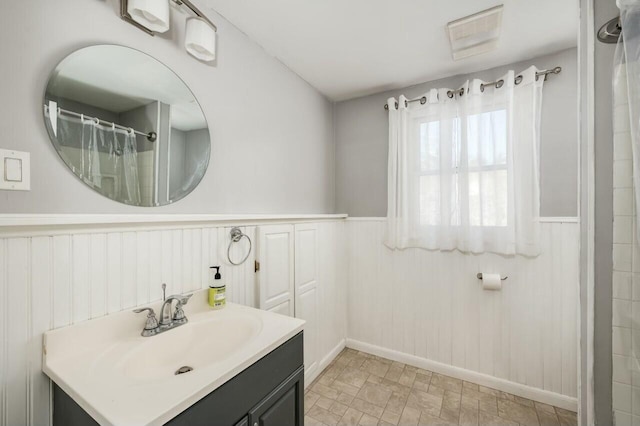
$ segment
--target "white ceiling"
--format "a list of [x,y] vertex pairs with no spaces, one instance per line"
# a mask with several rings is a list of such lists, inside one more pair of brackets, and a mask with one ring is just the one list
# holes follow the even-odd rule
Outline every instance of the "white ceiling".
[[[304,0],[197,0],[204,12],[208,7],[220,14],[317,89],[331,99],[337,101],[415,84],[447,76],[477,71],[503,65],[576,46],[578,27],[578,2],[574,0]],[[504,4],[503,27],[497,50],[486,54],[453,62],[445,27],[448,22],[499,4]],[[220,44],[225,42],[221,33]]]

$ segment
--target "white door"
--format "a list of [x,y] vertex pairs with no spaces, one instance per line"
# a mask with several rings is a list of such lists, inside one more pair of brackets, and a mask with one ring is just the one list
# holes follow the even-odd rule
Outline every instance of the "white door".
[[273,225],[269,226],[260,226],[259,231],[258,257],[260,264],[260,269],[258,274],[259,302],[260,309],[291,316],[295,315],[294,306],[294,229],[293,225]]
[[319,364],[319,342],[318,307],[319,302],[318,293],[318,230],[316,224],[295,225],[295,316],[306,321],[304,329],[304,351],[305,381],[314,376]]

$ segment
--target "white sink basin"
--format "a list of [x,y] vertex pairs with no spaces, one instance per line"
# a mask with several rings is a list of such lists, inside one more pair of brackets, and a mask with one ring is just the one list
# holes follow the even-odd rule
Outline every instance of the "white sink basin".
[[[209,314],[193,319],[189,323],[156,336],[144,338],[142,342],[125,341],[114,346],[96,361],[95,368],[113,371],[129,378],[142,381],[160,381],[172,378],[180,367],[187,366],[197,371],[216,363],[221,363],[242,349],[243,345],[258,334],[262,328],[262,321],[257,317],[248,315],[244,312],[233,312],[232,315],[217,316]],[[119,359],[114,365],[113,359]]]
[[[206,291],[195,293],[185,310],[189,323],[152,337],[140,337],[146,315],[123,312],[45,333],[43,371],[100,424],[132,425],[163,424],[224,383],[302,330],[304,321],[255,309],[232,304],[219,311],[211,310],[206,303]],[[192,367],[191,371],[176,376],[176,370],[184,366]],[[159,311],[159,303],[154,308]]]

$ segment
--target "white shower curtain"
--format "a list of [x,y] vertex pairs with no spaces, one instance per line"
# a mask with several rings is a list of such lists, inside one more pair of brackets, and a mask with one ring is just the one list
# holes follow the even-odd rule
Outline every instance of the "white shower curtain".
[[543,77],[536,78],[536,67],[531,67],[517,75],[512,70],[499,79],[504,83],[499,87],[481,85],[485,82],[476,79],[468,81],[458,90],[438,89],[425,94],[426,104],[408,103],[406,98],[389,99],[388,205],[386,243],[389,247],[401,249],[411,247],[481,253],[520,254],[532,256],[539,254],[539,127]]
[[77,118],[57,114],[57,132],[56,136],[66,162],[83,181],[99,190],[103,185],[103,169],[114,171],[118,176],[117,182],[119,186],[114,196],[120,201],[134,205],[141,205],[140,185],[138,173],[137,146],[136,135],[130,130],[119,129],[114,126],[106,126],[97,123],[95,119],[83,117]]
[[[123,197],[123,201],[130,204],[139,205],[141,201],[140,184],[138,172],[137,145],[135,132],[131,131],[126,131],[123,136],[123,144],[122,155],[123,159],[124,181],[126,193]],[[116,129],[114,132],[118,132]]]
[[[617,44],[614,68],[614,85],[623,83],[619,79],[626,79],[622,87],[626,86],[626,99],[617,99],[615,103],[623,105],[628,103],[628,111],[615,110],[616,115],[628,114],[631,133],[631,140],[633,164],[633,183],[635,196],[636,212],[640,211],[640,0],[618,0],[617,4],[620,9],[620,19],[622,26],[622,41]],[[636,238],[640,244],[640,215],[636,214]],[[613,89],[615,94],[621,91]]]

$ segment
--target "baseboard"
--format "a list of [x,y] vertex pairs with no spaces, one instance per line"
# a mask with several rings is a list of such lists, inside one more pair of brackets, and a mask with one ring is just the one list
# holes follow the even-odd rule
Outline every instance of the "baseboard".
[[320,362],[320,371],[324,370],[340,353],[346,346],[346,339],[342,339]]
[[416,356],[355,340],[347,338],[346,347],[365,352],[434,372],[475,383],[536,401],[573,411],[577,411],[577,399],[567,396],[544,390],[520,384],[481,373],[472,371],[430,360]]
[[328,354],[323,357],[315,370],[309,373],[309,375],[305,374],[305,388],[307,388],[318,376],[339,354],[346,346],[346,339],[342,339]]

